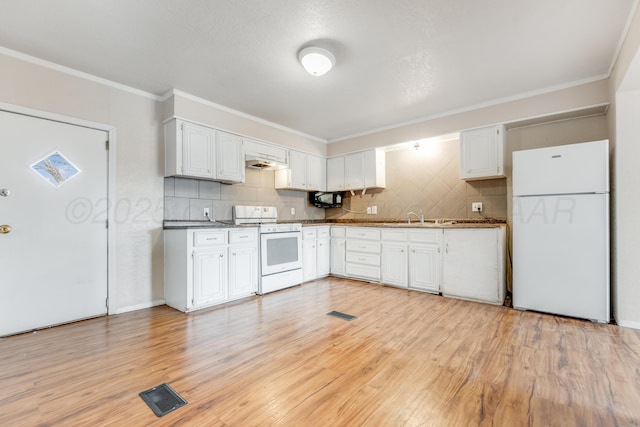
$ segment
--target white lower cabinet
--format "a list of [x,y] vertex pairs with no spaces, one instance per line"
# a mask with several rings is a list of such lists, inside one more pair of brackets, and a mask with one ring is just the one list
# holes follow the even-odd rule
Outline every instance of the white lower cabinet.
[[382,242],[381,265],[381,282],[385,284],[400,287],[407,288],[408,284],[408,268],[407,243],[407,230],[381,229]]
[[381,259],[381,253],[380,230],[375,228],[363,227],[347,227],[346,232],[346,256],[345,254],[346,265],[345,272],[347,277],[372,281],[380,281],[381,273],[380,269]]
[[303,281],[305,282],[315,280],[317,276],[317,249],[316,247],[317,231],[315,227],[304,227],[302,231],[302,252],[303,274]]
[[439,293],[441,279],[440,274],[441,259],[440,255],[441,249],[442,229],[432,229],[430,230],[410,230],[408,251],[409,259],[409,288],[434,293]]
[[443,235],[443,269],[442,294],[445,296],[503,305],[506,291],[505,270],[506,232],[505,227],[494,228],[445,229]]
[[[383,284],[433,293],[440,293],[444,296],[502,305],[506,292],[506,230],[504,226],[492,228],[380,228],[346,227],[344,276],[374,282],[379,281]],[[334,272],[341,272],[342,237],[332,238],[332,275],[343,275]]]
[[333,226],[331,227],[330,269],[330,274],[337,276],[346,276],[346,231],[345,227],[337,227]]
[[330,273],[331,251],[330,242],[330,226],[321,226],[319,227],[303,227],[302,236],[303,282],[305,282],[328,276]]
[[316,246],[317,252],[317,278],[328,276],[330,274],[331,256],[331,251],[330,238],[328,237],[329,229],[327,226],[327,237],[318,237]]
[[205,249],[196,249],[193,253],[193,293],[192,304],[194,307],[210,305],[220,302],[224,302],[227,297],[227,252],[226,247],[221,248]]
[[228,264],[229,268],[229,299],[233,299],[245,297],[256,293],[258,289],[258,280],[259,276],[258,265],[258,259],[257,236],[255,230],[233,230],[229,232],[230,247],[229,245],[229,260]]
[[165,301],[167,305],[185,312],[191,311],[255,294],[257,290],[258,272],[258,234],[255,228],[240,229],[164,229],[165,263]]

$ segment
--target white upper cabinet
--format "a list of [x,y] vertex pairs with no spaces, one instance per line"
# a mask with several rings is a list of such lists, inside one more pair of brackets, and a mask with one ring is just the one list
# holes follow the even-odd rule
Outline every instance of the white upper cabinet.
[[385,160],[385,152],[382,150],[368,150],[361,153],[363,157],[364,184],[364,188],[385,188],[386,184],[385,177],[385,169],[386,165]]
[[174,118],[165,124],[165,176],[180,176],[209,179],[227,182],[244,182],[244,155],[242,149],[242,139],[238,136],[217,131],[214,129]]
[[327,165],[326,169],[327,173],[327,191],[345,191],[345,156],[338,156],[336,157],[332,157],[327,159]]
[[364,161],[362,153],[354,153],[345,156],[344,164],[345,168],[344,176],[345,178],[345,190],[364,188]]
[[298,151],[290,150],[289,157],[289,177],[288,188],[295,189],[301,189],[306,190],[306,154]]
[[326,191],[326,162],[325,158],[308,154],[306,157],[306,183],[308,191]]
[[326,164],[324,158],[293,150],[289,150],[289,168],[275,171],[275,189],[287,189],[309,191],[323,191],[326,187]]
[[216,150],[217,158],[216,179],[229,182],[244,182],[245,178],[244,153],[243,150],[243,141],[240,136],[224,132],[218,131],[216,137]]
[[497,178],[501,178],[505,177],[504,167],[505,147],[505,128],[502,124],[501,125],[482,128],[461,132],[460,145],[460,178],[466,180],[471,180]]
[[215,130],[202,126],[178,120],[172,120],[165,125],[165,176],[188,176],[211,179],[215,179]]
[[358,190],[376,188],[385,188],[385,152],[380,149],[373,149],[341,156],[337,156],[327,160],[327,187],[329,191]]

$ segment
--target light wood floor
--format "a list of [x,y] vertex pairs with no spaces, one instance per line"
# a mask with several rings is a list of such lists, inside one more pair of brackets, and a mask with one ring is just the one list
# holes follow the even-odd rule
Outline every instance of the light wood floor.
[[[258,426],[490,426],[624,426],[640,424],[640,332],[629,329],[527,312],[345,280],[326,279],[276,293],[190,314],[163,307],[91,320],[0,340],[0,426],[60,425],[65,426],[131,425]],[[166,381],[190,403],[167,416],[158,419],[139,397],[138,393]],[[359,316],[350,322],[325,315],[332,309]]]

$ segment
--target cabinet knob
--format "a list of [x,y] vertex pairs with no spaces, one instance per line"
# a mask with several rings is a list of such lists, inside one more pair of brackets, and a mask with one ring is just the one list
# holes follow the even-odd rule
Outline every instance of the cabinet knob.
[[224,254],[220,254],[219,257],[222,257],[220,258],[224,257]]

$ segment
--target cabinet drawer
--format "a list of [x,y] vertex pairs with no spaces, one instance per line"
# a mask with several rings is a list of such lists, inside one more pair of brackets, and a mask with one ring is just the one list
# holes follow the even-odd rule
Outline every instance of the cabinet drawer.
[[357,263],[378,266],[380,265],[380,256],[378,255],[359,253],[348,252],[346,255],[346,259],[347,263]]
[[379,254],[381,250],[380,242],[376,242],[356,240],[346,240],[346,251],[360,252],[373,253]]
[[351,227],[346,230],[346,235],[348,238],[352,238],[370,240],[380,240],[380,230],[378,229],[362,227]]
[[229,233],[229,240],[230,244],[253,244],[257,243],[257,230],[230,230]]
[[407,242],[407,230],[398,230],[394,229],[390,230],[383,229],[381,233],[383,241],[392,241]]
[[197,247],[223,245],[227,243],[227,231],[199,231],[194,233],[194,246]]
[[302,232],[302,236],[303,240],[309,240],[316,239],[317,233],[317,229],[313,227],[303,227]]
[[331,237],[337,237],[344,238],[346,235],[346,231],[345,227],[331,227]]
[[317,230],[317,238],[325,238],[330,237],[330,227],[318,227]]
[[439,230],[411,230],[409,233],[409,241],[419,243],[439,243],[439,237],[442,233],[442,231],[438,229]]
[[371,280],[380,281],[380,268],[362,265],[346,264],[346,273],[347,277],[353,277],[366,279]]

